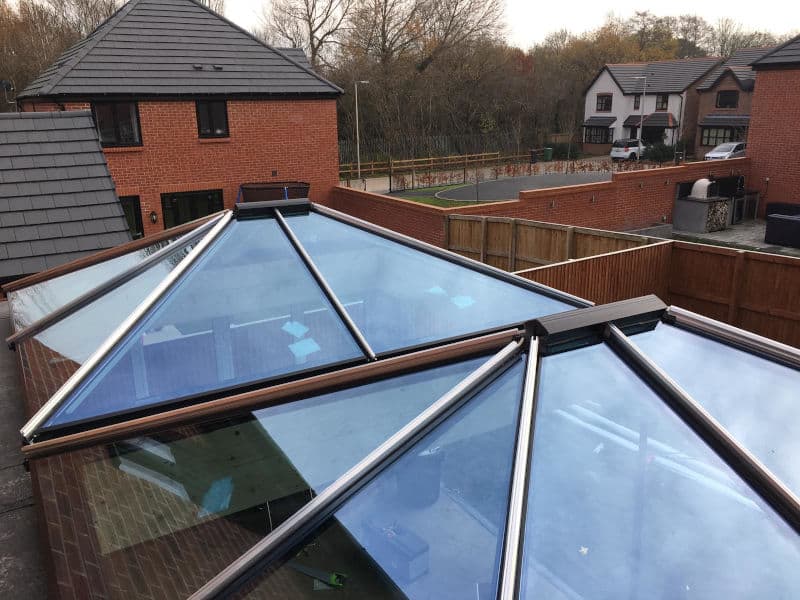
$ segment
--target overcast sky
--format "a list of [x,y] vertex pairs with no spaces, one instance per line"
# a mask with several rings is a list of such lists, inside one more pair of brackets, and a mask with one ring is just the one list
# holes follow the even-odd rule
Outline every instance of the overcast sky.
[[[767,30],[777,34],[800,31],[800,3],[795,0],[764,0],[756,1],[726,0],[722,2],[705,2],[701,0],[671,0],[666,3],[647,2],[633,3],[622,1],[617,3],[600,0],[506,0],[507,37],[512,44],[526,48],[542,39],[550,32],[563,28],[578,33],[595,28],[601,25],[609,11],[613,10],[619,16],[627,18],[636,10],[648,10],[660,16],[686,14],[697,14],[713,24],[721,17],[729,17],[743,24],[746,28]],[[265,0],[226,0],[226,16],[248,30],[253,28]]]

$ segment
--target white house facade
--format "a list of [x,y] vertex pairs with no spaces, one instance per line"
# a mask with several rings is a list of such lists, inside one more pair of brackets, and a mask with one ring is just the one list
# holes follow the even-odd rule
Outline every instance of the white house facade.
[[715,58],[707,58],[614,65],[605,65],[586,91],[583,130],[584,149],[591,153],[605,153],[615,140],[630,138],[638,138],[642,126],[641,137],[647,143],[662,143],[673,145],[685,139],[687,131],[694,135],[697,116],[696,83],[720,62]]

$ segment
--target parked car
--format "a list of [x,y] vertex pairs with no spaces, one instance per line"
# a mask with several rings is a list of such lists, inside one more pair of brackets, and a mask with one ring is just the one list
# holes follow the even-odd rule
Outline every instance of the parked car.
[[727,142],[719,145],[709,152],[705,154],[705,160],[711,160],[726,159],[740,157],[745,155],[746,146],[746,142]]
[[637,139],[620,139],[613,142],[609,157],[613,160],[635,160],[643,155],[646,147],[643,142]]

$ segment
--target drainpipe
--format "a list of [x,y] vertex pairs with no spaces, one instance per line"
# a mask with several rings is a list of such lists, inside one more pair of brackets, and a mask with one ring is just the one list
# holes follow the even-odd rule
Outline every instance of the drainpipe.
[[[682,130],[684,126],[684,102],[686,91],[684,91],[680,96],[681,103],[680,108],[679,115],[678,140],[673,142],[673,162],[677,164],[675,160],[676,150],[677,144],[682,138]],[[685,158],[685,148],[684,150],[684,160]]]

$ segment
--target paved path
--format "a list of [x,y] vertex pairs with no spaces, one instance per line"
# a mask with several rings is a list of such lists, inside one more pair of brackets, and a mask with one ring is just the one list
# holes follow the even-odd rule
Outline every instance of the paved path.
[[[20,446],[19,429],[24,423],[22,394],[18,379],[15,353],[10,351],[3,342],[0,351],[0,598],[34,600],[47,597],[47,583],[37,529],[37,516],[33,500],[30,477],[24,466]],[[4,340],[10,332],[8,302],[2,301],[0,305],[0,334]]]
[[[517,199],[520,191],[607,181],[611,180],[611,172],[594,172],[590,173],[558,174],[550,174],[500,179],[481,182],[478,187],[477,196],[478,201],[491,201]],[[474,184],[439,192],[438,197],[451,200],[476,201],[476,188]]]

